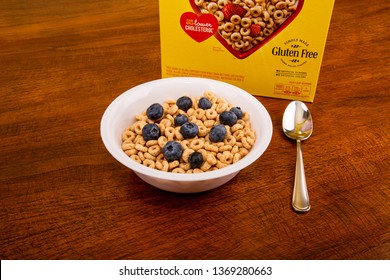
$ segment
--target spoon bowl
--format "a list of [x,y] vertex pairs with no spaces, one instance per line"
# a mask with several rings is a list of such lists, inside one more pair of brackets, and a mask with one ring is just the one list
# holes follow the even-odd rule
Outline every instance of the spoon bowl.
[[307,187],[304,168],[301,144],[301,141],[308,139],[311,135],[313,130],[313,120],[310,111],[304,103],[300,101],[292,101],[286,108],[283,117],[283,131],[286,136],[296,141],[297,145],[297,153],[294,185],[292,203],[293,209],[298,212],[308,212],[311,207]]

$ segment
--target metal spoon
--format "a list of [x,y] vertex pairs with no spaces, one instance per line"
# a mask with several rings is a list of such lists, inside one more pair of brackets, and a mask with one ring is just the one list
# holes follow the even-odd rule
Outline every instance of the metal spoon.
[[283,130],[285,135],[297,142],[297,153],[295,175],[294,187],[292,201],[292,206],[295,211],[300,212],[308,212],[311,207],[306,182],[301,145],[301,141],[308,139],[312,133],[313,129],[313,123],[311,114],[305,103],[298,101],[293,101],[286,107],[283,117]]

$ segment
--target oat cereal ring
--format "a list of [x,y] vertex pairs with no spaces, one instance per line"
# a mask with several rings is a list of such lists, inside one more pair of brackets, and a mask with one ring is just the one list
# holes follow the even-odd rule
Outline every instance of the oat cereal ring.
[[164,134],[167,138],[169,140],[173,140],[175,136],[175,128],[171,127],[167,127],[166,129],[165,127]]
[[246,137],[247,136],[251,138],[255,139],[255,132],[249,128],[245,128],[243,131]]
[[182,141],[180,140],[184,140],[184,138],[180,131],[180,127],[176,127],[174,131],[175,136],[177,140]]
[[[248,36],[250,34],[250,30],[251,29],[247,28],[244,27],[240,29],[240,34],[243,36]],[[245,37],[244,38],[245,40]]]
[[148,140],[145,144],[146,147],[150,147],[158,144],[158,141],[156,140]]
[[247,28],[249,28],[251,25],[251,19],[248,17],[244,17],[246,18],[242,18],[241,22],[241,26]]
[[214,165],[219,169],[223,168],[227,166],[229,165],[225,163],[222,163],[222,162],[218,160],[216,164]]
[[[232,44],[233,46],[233,42],[230,38],[230,37],[226,39],[227,44],[231,46]],[[212,108],[213,108],[213,107],[212,106]]]
[[207,128],[212,128],[210,127],[214,126],[215,122],[215,120],[210,120],[208,119],[204,121],[203,125]]
[[264,21],[269,21],[270,17],[270,13],[269,15],[268,11],[265,11],[264,9],[263,14]]
[[175,168],[172,170],[172,173],[180,173],[182,174],[186,173],[185,170],[179,167]]
[[216,146],[212,144],[210,144],[206,142],[204,146],[205,150],[217,153],[219,150],[220,149]]
[[246,148],[240,148],[238,153],[241,154],[242,157],[246,156],[249,152]]
[[200,168],[202,171],[206,171],[210,169],[211,168],[211,164],[209,162],[205,161],[206,162],[203,162]]
[[242,130],[238,130],[233,133],[233,137],[238,141],[241,141],[244,136],[244,132]]
[[287,10],[291,13],[295,11],[296,10],[296,6],[294,5],[292,6],[288,6]]
[[273,30],[268,28],[265,28],[264,31],[263,30],[265,36],[270,36],[273,32]]
[[242,158],[241,154],[237,153],[236,152],[233,156],[233,160],[232,163],[236,163],[237,162]]
[[179,166],[179,164],[180,164],[178,160],[174,160],[176,161],[169,162],[168,165],[168,169],[171,170]]
[[296,4],[297,0],[285,0],[285,1],[287,5],[292,6]]
[[274,13],[276,9],[277,8],[273,5],[269,5],[267,9],[268,12],[271,17]]
[[169,165],[167,161],[165,160],[161,161],[157,161],[155,165],[157,167],[155,168],[163,171],[168,171],[169,167]]
[[239,149],[240,148],[236,145],[234,145],[231,151],[232,154],[234,154],[238,153]]
[[148,148],[140,144],[136,144],[135,147],[136,150],[143,152],[147,152]]
[[[246,137],[246,141],[249,145],[253,146],[253,145],[255,141],[255,137],[251,135],[249,135]],[[251,133],[254,135],[252,131]]]
[[170,106],[167,102],[165,102],[161,104],[163,108],[163,112],[166,112]]
[[218,114],[216,110],[211,109],[207,109],[206,112],[206,116],[208,120],[213,120],[217,118],[218,116]]
[[211,3],[208,3],[207,8],[209,12],[213,14],[218,10],[218,6],[217,3],[213,2],[209,2]]
[[157,141],[158,141],[158,146],[159,144],[160,148],[163,148],[168,140],[165,136],[160,136]]
[[[193,168],[192,173],[203,173],[204,171],[198,168],[194,169]],[[211,170],[210,168],[209,170]]]
[[192,149],[196,151],[203,148],[205,144],[205,140],[203,139],[198,139],[200,138],[196,139],[195,139],[190,142],[190,149]]
[[269,20],[269,24],[268,24],[265,26],[269,29],[272,29],[273,30],[274,25],[275,27],[274,20],[275,19],[271,18]]
[[256,18],[261,16],[262,12],[263,11],[261,6],[254,6],[256,7],[252,7],[250,10],[251,15]]
[[206,155],[204,157],[207,162],[212,166],[216,164],[217,160],[214,154],[208,153],[206,153]]
[[275,7],[277,8],[275,9],[281,10],[285,9],[288,6],[286,2],[282,1],[281,1],[277,3],[276,3]]
[[221,22],[224,20],[224,15],[222,11],[219,10],[215,12],[214,15],[220,23]]
[[188,117],[188,121],[191,122],[195,123],[197,120],[196,116],[194,115]]
[[174,105],[169,106],[167,110],[166,109],[166,113],[169,115],[173,115],[176,114],[179,109],[177,105],[176,104],[172,104]]
[[128,150],[133,149],[135,148],[135,144],[132,142],[128,140],[126,140],[126,141],[122,143],[121,148],[124,150]]
[[124,141],[128,140],[133,141],[136,135],[134,132],[128,129],[122,133],[122,141]]
[[250,0],[245,0],[244,3],[249,7],[254,7],[255,5],[254,1]]
[[133,127],[136,134],[142,135],[142,129],[145,124],[146,126],[146,122],[144,121],[139,121],[135,122]]
[[160,132],[165,130],[166,126],[165,128],[165,125],[164,125],[160,123],[159,122],[158,126],[160,130]]
[[220,147],[219,148],[219,152],[231,151],[232,150],[232,146],[230,145],[224,145]]
[[222,156],[220,160],[223,163],[231,164],[233,161],[233,154],[229,151],[224,151],[222,154]]
[[148,153],[155,157],[159,155],[161,153],[161,149],[159,145],[157,143],[156,145],[150,146],[148,150]]
[[218,2],[217,3],[219,8],[221,9],[226,5],[228,4],[228,1],[226,0],[218,0]]
[[165,158],[163,154],[161,152],[158,156],[157,154],[156,161],[161,161],[165,160]]
[[228,32],[232,32],[233,31],[235,26],[234,24],[230,22],[226,22],[223,26],[224,31]]
[[241,141],[241,142],[243,145],[243,147],[249,150],[252,146],[248,140],[249,137],[243,137]]
[[127,154],[126,155],[130,156],[135,155],[139,152],[134,148],[134,149],[127,150],[123,151]]
[[215,102],[216,98],[216,97],[213,92],[209,91],[205,91],[203,94],[203,96],[210,100],[210,102],[213,102],[211,103]]
[[219,114],[227,110],[228,107],[226,103],[219,103],[216,108],[216,112]]
[[206,137],[204,136],[208,135],[209,131],[209,128],[208,128],[203,125],[199,126],[198,127],[199,131],[198,132],[198,136],[202,137]]
[[138,155],[133,155],[129,156],[132,157],[130,158],[137,162],[141,164],[142,164],[142,161]]
[[187,170],[191,169],[191,167],[189,163],[180,163],[179,168],[181,168],[185,171],[189,171]]
[[[195,111],[195,109],[193,108],[189,108],[186,113],[187,113],[188,118],[189,117],[194,115]],[[185,112],[184,113],[185,115]]]
[[232,146],[234,146],[236,142],[237,141],[235,137],[231,135],[227,135],[224,140],[225,145]]
[[239,32],[236,32],[232,33],[231,37],[230,37],[233,42],[237,42],[241,40],[242,37],[240,33]]
[[240,119],[238,122],[231,127],[230,128],[232,133],[233,133],[239,130],[242,130],[244,126],[240,123],[239,124]]
[[197,6],[202,6],[204,2],[204,0],[196,0],[194,1]]
[[222,33],[222,37],[228,40],[232,34],[232,32],[227,32],[224,30],[222,30],[221,35]]
[[182,154],[182,158],[185,163],[187,163],[190,155],[194,152],[196,151],[191,149],[192,148],[187,148],[186,150],[185,148]]
[[149,159],[145,159],[142,164],[145,166],[155,169],[155,163],[154,161]]
[[184,140],[182,141],[181,142],[181,146],[182,144],[183,150],[190,148],[189,147],[189,140]]
[[241,17],[238,15],[232,15],[230,19],[231,23],[233,23],[235,25],[239,25],[241,22]]
[[202,119],[205,114],[205,111],[202,109],[197,109],[194,111],[194,115],[198,120]]
[[234,43],[235,46],[240,49],[241,47],[242,49],[245,45],[243,40],[241,40],[239,41]]
[[144,161],[146,159],[143,152],[139,151],[138,152],[137,154],[141,161]]
[[156,156],[151,155],[149,152],[146,152],[142,155],[144,155],[145,159],[147,159],[151,160],[155,162],[156,160]]

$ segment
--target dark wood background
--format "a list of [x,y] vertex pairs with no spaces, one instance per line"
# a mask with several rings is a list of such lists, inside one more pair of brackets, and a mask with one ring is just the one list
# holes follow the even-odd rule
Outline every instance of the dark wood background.
[[103,111],[115,97],[133,86],[161,77],[159,35],[158,1],[42,1],[18,1],[2,0],[0,4],[0,74],[1,98],[0,131],[1,135],[0,166],[0,255],[1,259],[390,259],[389,122],[389,5],[384,1],[336,1],[332,18],[315,101],[307,105],[313,114],[315,130],[311,138],[302,145],[312,208],[308,214],[301,215],[291,211],[291,200],[295,161],[295,145],[284,136],[281,129],[282,114],[289,101],[259,97],[273,119],[274,133],[270,147],[261,158],[225,185],[210,192],[187,195],[164,192],[145,183],[129,170],[114,160],[101,143],[99,127]]

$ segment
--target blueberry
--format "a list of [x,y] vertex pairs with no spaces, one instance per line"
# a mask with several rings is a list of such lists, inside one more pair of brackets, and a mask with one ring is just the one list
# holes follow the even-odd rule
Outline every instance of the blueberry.
[[237,118],[237,119],[241,119],[243,114],[243,113],[240,107],[234,107],[229,110],[236,114]]
[[194,123],[190,122],[186,122],[181,126],[180,131],[182,135],[185,139],[188,139],[193,138],[198,134],[199,130],[198,126]]
[[187,110],[191,108],[193,104],[192,101],[192,99],[186,96],[181,96],[176,102],[176,106],[177,104],[178,108],[186,112],[187,112]]
[[202,154],[199,152],[194,152],[189,156],[188,161],[189,163],[191,168],[193,169],[198,168],[202,165],[203,161],[204,161],[203,158]]
[[156,140],[160,137],[161,133],[159,127],[155,124],[146,124],[142,129],[142,135],[144,140],[147,141],[152,140]]
[[162,150],[164,156],[167,161],[170,162],[180,159],[183,151],[183,149],[180,143],[175,141],[168,141],[164,146]]
[[199,108],[206,110],[206,109],[210,109],[212,106],[211,102],[206,97],[202,97],[202,99],[201,97],[198,103]]
[[225,125],[232,126],[237,123],[237,117],[235,113],[231,111],[225,111],[221,113],[219,117],[220,123]]
[[180,126],[187,122],[188,122],[188,117],[186,115],[182,114],[178,114],[174,119],[174,122],[175,126]]
[[146,113],[147,117],[151,120],[156,120],[160,119],[163,115],[164,110],[163,109],[162,105],[158,103],[154,103],[147,108]]
[[209,133],[209,137],[210,141],[215,142],[220,142],[224,140],[226,136],[227,132],[225,126],[221,124],[216,124],[218,125],[213,126],[210,131]]

